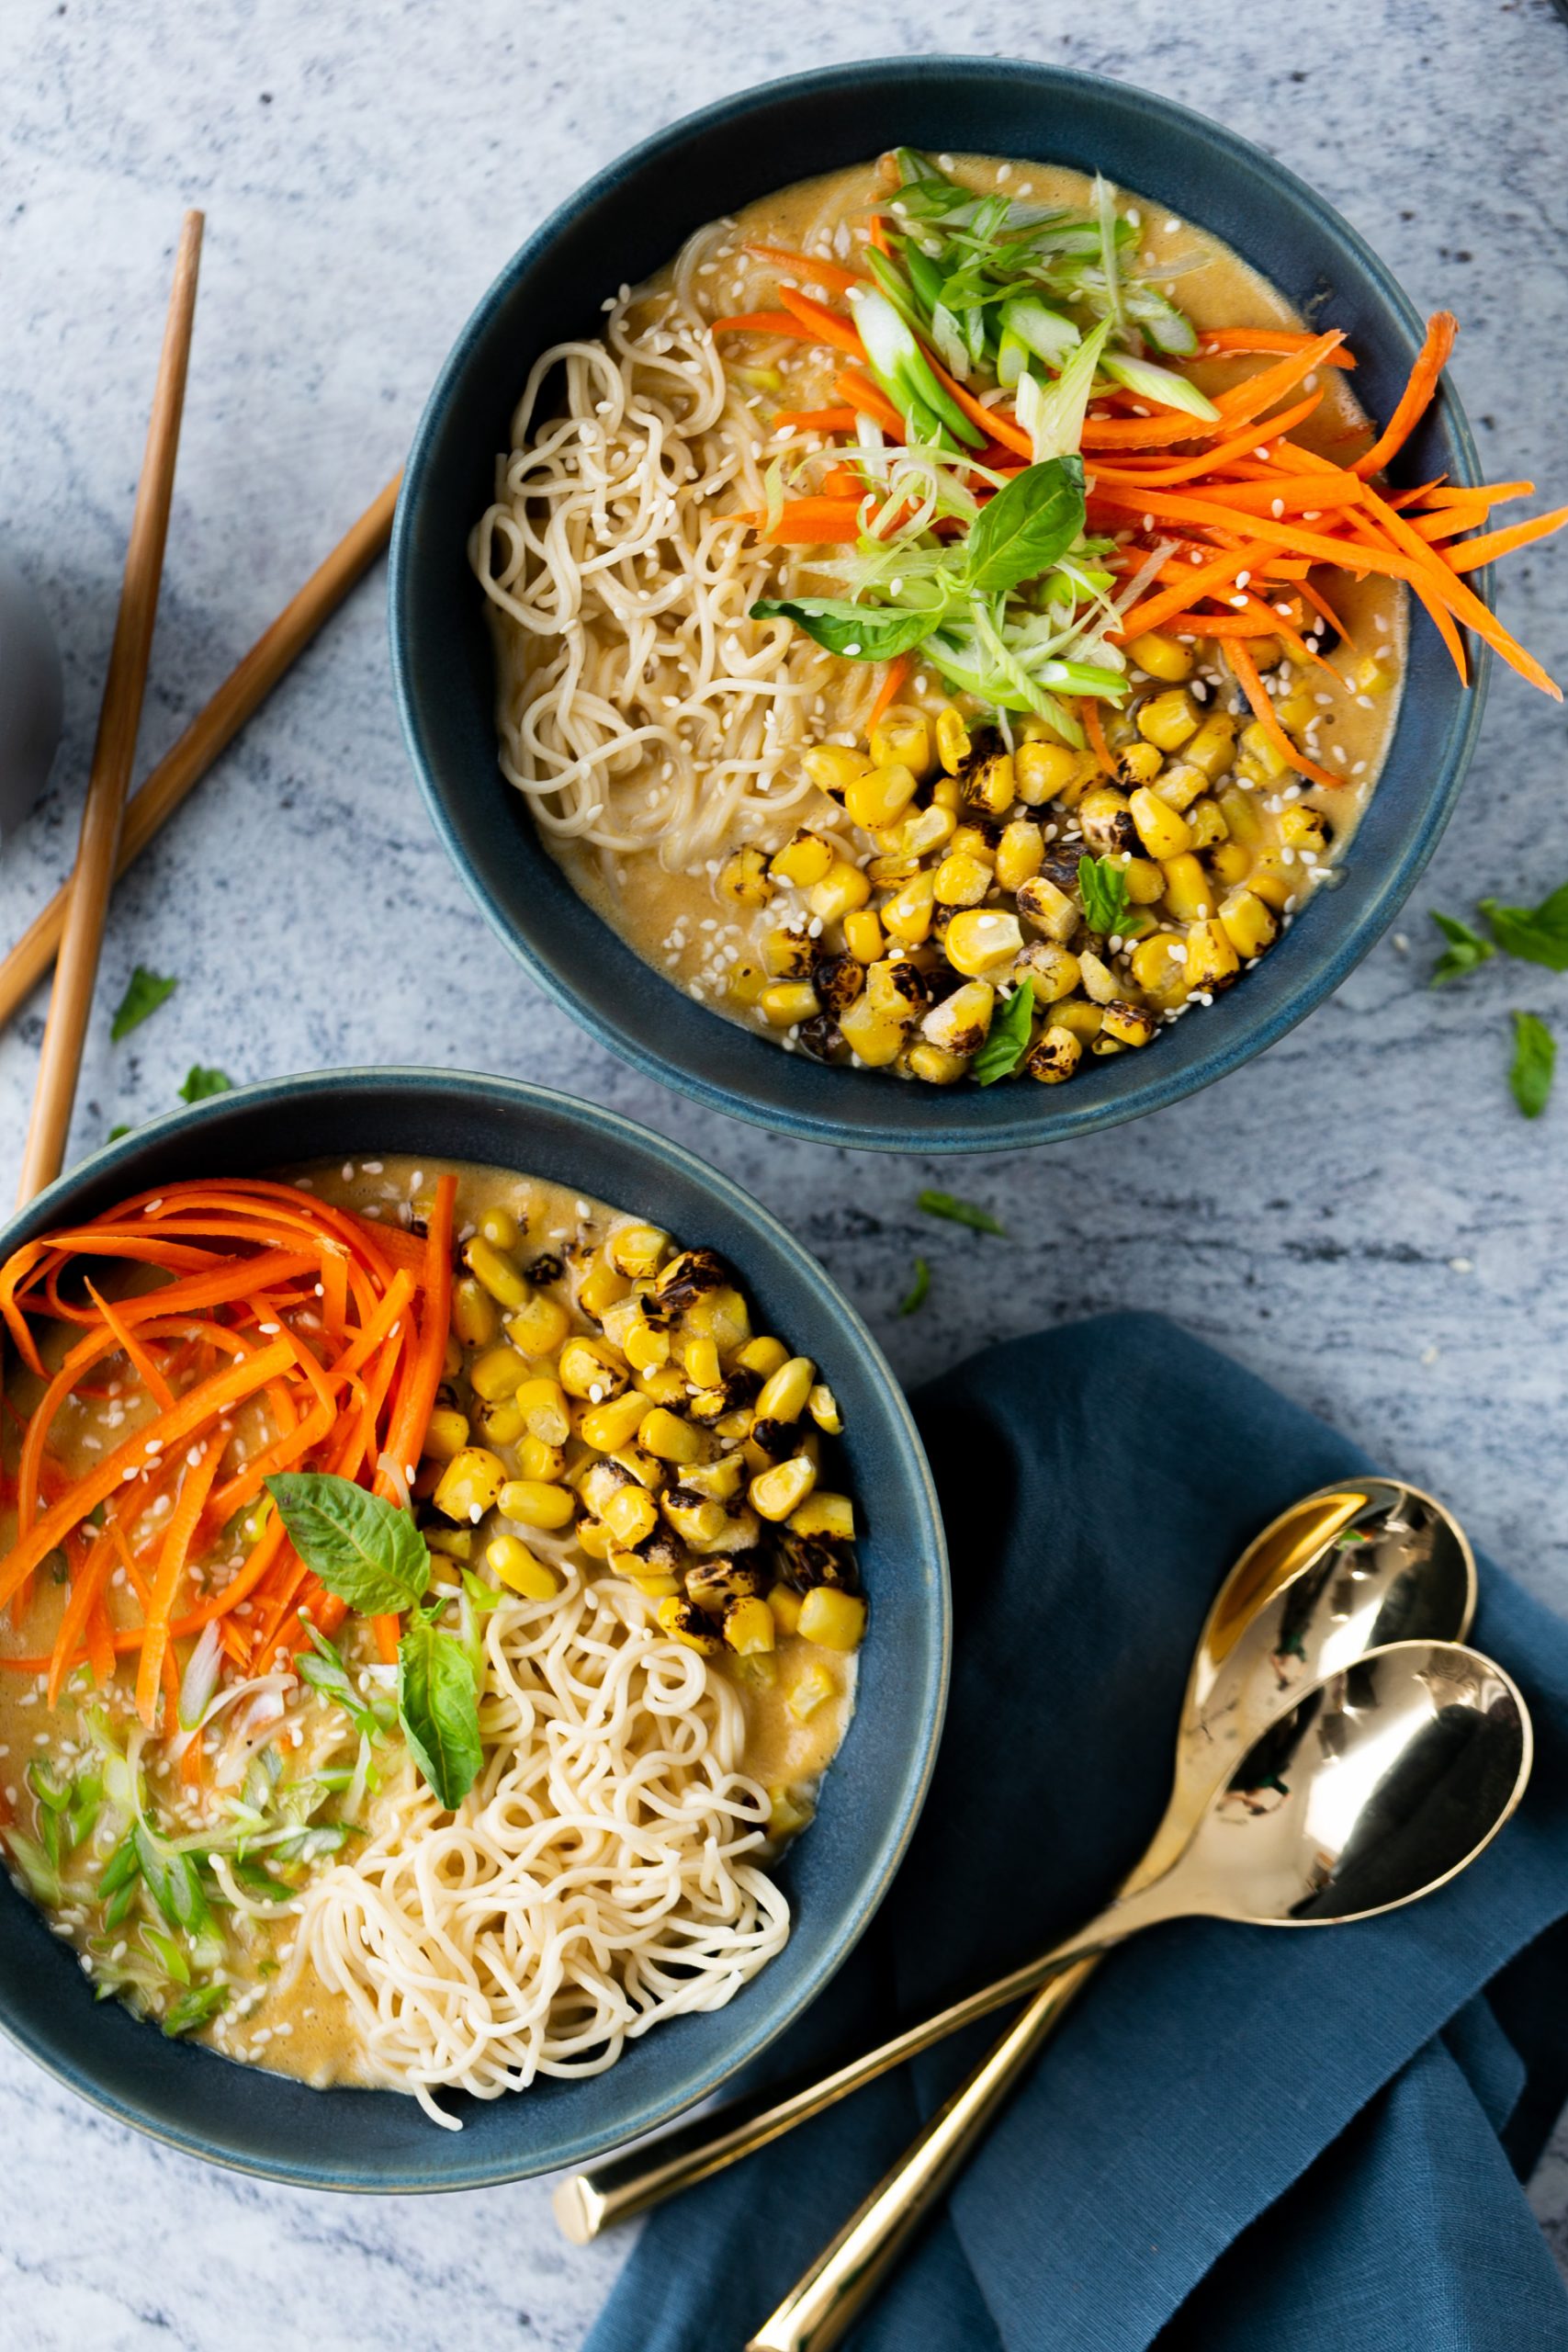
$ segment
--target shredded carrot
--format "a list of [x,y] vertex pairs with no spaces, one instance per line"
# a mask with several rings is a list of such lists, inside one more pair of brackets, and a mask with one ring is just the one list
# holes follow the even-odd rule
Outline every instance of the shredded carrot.
[[1224,656],[1245,694],[1257,720],[1277,752],[1290,766],[1316,782],[1334,788],[1343,788],[1349,780],[1344,775],[1337,776],[1312,762],[1299,748],[1281,725],[1245,640],[1228,638],[1224,644]]
[[1443,550],[1445,560],[1455,572],[1464,573],[1525,545],[1529,544],[1568,525],[1568,506],[1524,522],[1494,531]]
[[1080,718],[1092,751],[1102,773],[1113,776],[1117,771],[1104,734],[1102,719],[1098,701],[1092,697],[1082,697],[1078,706]]
[[779,334],[798,338],[801,333],[800,322],[786,310],[734,314],[712,321],[711,331],[714,334],[737,332]]
[[[1250,327],[1201,330],[1198,348],[1200,356],[1228,355],[1299,352],[1315,339],[1304,331]],[[1352,370],[1357,364],[1353,355],[1343,346],[1327,355],[1322,364]]]
[[897,699],[914,666],[912,655],[906,653],[897,657],[886,665],[878,691],[870,711],[869,725],[875,726],[886,711]]
[[1452,351],[1459,325],[1451,311],[1436,312],[1428,322],[1426,337],[1404,390],[1382,433],[1356,462],[1352,469],[1365,478],[1382,469],[1406,441],[1429,404]]
[[837,311],[788,286],[780,286],[780,300],[785,311],[816,339],[843,351],[857,358],[863,357],[863,345],[854,326]]
[[882,214],[874,214],[870,220],[868,234],[871,245],[885,256],[891,256],[891,247],[886,221]]
[[927,349],[926,356],[934,374],[968,419],[988,436],[1028,461],[1032,458],[1032,441],[1012,414],[998,408],[988,408],[978,401]]
[[854,409],[846,405],[840,407],[828,407],[812,411],[777,411],[771,421],[775,431],[824,433],[854,431],[856,420]]
[[786,503],[777,519],[761,532],[770,542],[784,545],[829,543],[852,543],[860,536],[860,499],[809,497]]
[[858,413],[870,417],[891,436],[902,442],[906,436],[904,420],[893,403],[880,389],[856,370],[843,370],[835,377],[834,389]]
[[742,248],[755,258],[799,276],[805,282],[818,284],[834,292],[843,293],[863,281],[856,273],[831,260],[764,243],[747,241]]

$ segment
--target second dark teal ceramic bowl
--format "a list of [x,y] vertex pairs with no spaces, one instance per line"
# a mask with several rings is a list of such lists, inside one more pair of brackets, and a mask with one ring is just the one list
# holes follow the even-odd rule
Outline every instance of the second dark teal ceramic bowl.
[[415,2192],[485,2186],[582,2162],[673,2117],[750,2062],[823,1990],[880,1903],[914,1826],[934,1758],[947,1689],[949,1609],[942,1531],[923,1453],[900,1391],[868,1331],[811,1257],[748,1195],[680,1149],[614,1114],[520,1084],[457,1073],[400,1070],[319,1074],[254,1087],[157,1122],[102,1153],[51,1188],[0,1234],[0,1262],[32,1235],[168,1182],[381,1152],[441,1155],[530,1172],[645,1214],[685,1240],[714,1246],[737,1268],[761,1317],[822,1365],[842,1406],[848,1472],[867,1523],[860,1551],[873,1612],[850,1732],[822,1790],[818,1817],[779,1871],[795,1916],[786,1948],[721,2011],[672,2018],[633,2043],[608,2071],[575,2083],[543,2079],[522,2095],[447,2102],[464,2128],[452,2133],[428,2122],[412,2099],[385,2091],[310,2088],[163,2036],[112,2000],[97,2004],[71,1951],[0,1872],[0,2026],[61,2079],[110,2113],[190,2154],[304,2187]]
[[[530,364],[552,342],[597,332],[604,294],[651,273],[702,223],[794,181],[852,164],[900,141],[935,152],[970,150],[1096,170],[1223,238],[1320,327],[1343,327],[1359,357],[1356,391],[1373,417],[1391,413],[1422,338],[1419,316],[1382,264],[1341,216],[1280,164],[1231,132],[1160,96],[1097,77],[1021,61],[948,57],[844,64],[741,93],[660,132],[594,178],[523,245],[479,305],[445,366],[418,428],[398,510],[391,553],[390,615],[393,669],[408,744],[435,825],[480,907],[531,973],[599,1039],[646,1072],[710,1105],[790,1133],[853,1147],[930,1152],[1011,1148],[1050,1141],[1146,1114],[1222,1077],[1274,1043],[1344,979],[1393,919],[1434,850],[1462,784],[1481,718],[1483,653],[1467,693],[1425,615],[1416,615],[1400,717],[1384,771],[1337,888],[1320,893],[1269,956],[1215,1008],[1174,1025],[1151,1048],[1093,1066],[1067,1087],[931,1088],[880,1073],[821,1067],[704,1009],[657,976],[573,891],[539,841],[523,801],[497,768],[491,646],[465,540],[492,494],[493,464]],[[1459,402],[1446,385],[1394,469],[1400,480],[1475,480],[1474,447]]]

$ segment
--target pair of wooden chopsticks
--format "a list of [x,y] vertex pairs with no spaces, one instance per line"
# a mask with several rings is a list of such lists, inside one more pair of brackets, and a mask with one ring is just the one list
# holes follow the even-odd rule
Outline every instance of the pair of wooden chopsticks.
[[58,958],[18,1196],[24,1204],[58,1175],[69,1130],[111,888],[168,820],[389,542],[399,484],[394,477],[249,651],[126,807],[159,594],[194,316],[204,216],[192,210],[184,221],[73,874],[0,964],[0,1026],[9,1019]]

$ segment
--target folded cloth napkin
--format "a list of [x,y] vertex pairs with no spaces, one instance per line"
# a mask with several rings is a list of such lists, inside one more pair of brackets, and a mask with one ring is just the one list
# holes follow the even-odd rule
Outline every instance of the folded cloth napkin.
[[[1496,1844],[1456,1883],[1415,1907],[1356,1926],[1287,1933],[1201,1921],[1156,1928],[1111,1956],[1090,1982],[935,2218],[849,2341],[860,2352],[1568,2352],[1568,2299],[1520,2188],[1568,2089],[1568,1629],[1485,1562],[1473,1641],[1515,1674],[1535,1716],[1537,1762],[1525,1804]],[[1043,1946],[1098,1910],[1141,1852],[1163,1807],[1189,1658],[1215,1586],[1244,1544],[1292,1498],[1370,1465],[1354,1444],[1162,1319],[1109,1317],[996,1347],[929,1386],[915,1400],[952,1543],[957,1633],[952,1699],[935,1781],[908,1858],[868,1936],[822,2000],[772,2050],[754,2081],[807,2074]],[[588,2352],[736,2352],[1001,2026],[995,2018],[883,2080],[652,2217],[589,2341]]]

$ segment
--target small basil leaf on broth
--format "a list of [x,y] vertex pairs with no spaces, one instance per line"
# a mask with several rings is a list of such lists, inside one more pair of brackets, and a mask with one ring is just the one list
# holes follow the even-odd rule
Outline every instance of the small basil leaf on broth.
[[987,1034],[971,1066],[971,1074],[980,1085],[988,1085],[1010,1074],[1029,1046],[1033,1006],[1032,982],[1025,978],[993,1018]]
[[1077,876],[1086,919],[1091,930],[1105,935],[1116,934],[1130,910],[1124,871],[1109,860],[1082,856],[1079,861]]
[[1432,910],[1432,920],[1450,944],[1434,968],[1429,986],[1441,986],[1477,968],[1496,954],[1495,946],[1461,920]]
[[1492,898],[1482,901],[1479,909],[1488,922],[1498,945],[1511,956],[1539,964],[1558,972],[1568,971],[1568,883],[1564,883],[1534,909],[1504,906]]
[[1555,1039],[1541,1019],[1532,1012],[1517,1011],[1512,1015],[1515,1027],[1515,1053],[1510,1071],[1510,1086],[1519,1110],[1529,1118],[1538,1118],[1545,1108],[1552,1088],[1556,1054]]
[[463,1643],[420,1614],[406,1628],[399,1647],[399,1702],[405,1736],[422,1774],[442,1805],[453,1810],[471,1788],[483,1762],[478,1714],[478,1683],[471,1657]]
[[942,607],[918,611],[897,605],[883,607],[859,605],[844,600],[805,597],[784,600],[762,599],[749,608],[752,618],[784,617],[793,622],[824,649],[846,658],[876,661],[889,660],[918,646],[935,629],[943,616]]
[[134,969],[111,1023],[111,1042],[119,1042],[147,1020],[172,994],[179,984],[175,978],[162,976],[139,963]]
[[1084,468],[1078,456],[1056,458],[1027,468],[986,504],[972,526],[965,543],[965,582],[973,591],[986,594],[1004,594],[1049,570],[1066,553],[1083,528],[1085,517]]
[[330,1474],[285,1472],[265,1480],[295,1550],[329,1591],[357,1611],[371,1615],[401,1613],[423,1598],[430,1578],[432,1559],[409,1512],[346,1479]]
[[193,1064],[178,1091],[180,1099],[187,1103],[194,1103],[232,1090],[233,1081],[221,1069]]

